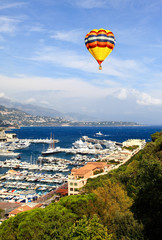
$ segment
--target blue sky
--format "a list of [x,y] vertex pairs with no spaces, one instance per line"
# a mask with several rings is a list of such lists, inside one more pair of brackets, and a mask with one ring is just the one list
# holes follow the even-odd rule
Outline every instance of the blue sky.
[[[5,97],[15,101],[48,107],[63,112],[76,112],[87,115],[93,119],[112,121],[133,121],[145,124],[162,124],[162,19],[161,15],[162,11],[162,0],[58,0],[0,0],[0,97]],[[98,29],[104,28],[112,31],[116,38],[116,45],[114,49],[107,59],[102,63],[103,71],[98,71],[98,64],[85,47],[84,40],[86,34],[93,29]]]

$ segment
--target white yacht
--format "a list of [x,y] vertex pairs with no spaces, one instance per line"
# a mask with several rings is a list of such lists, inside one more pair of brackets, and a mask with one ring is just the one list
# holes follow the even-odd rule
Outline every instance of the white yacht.
[[99,136],[100,136],[104,135],[99,131],[99,132],[95,134]]
[[47,155],[51,154],[58,153],[62,150],[60,149],[62,148],[58,147],[55,148],[49,147],[47,150],[42,152],[41,154],[43,155]]
[[78,140],[73,143],[74,148],[77,149],[88,149],[87,143],[82,141],[81,139]]
[[15,153],[15,152],[3,149],[1,149],[0,152],[0,156],[14,156],[15,157],[20,155],[20,153]]

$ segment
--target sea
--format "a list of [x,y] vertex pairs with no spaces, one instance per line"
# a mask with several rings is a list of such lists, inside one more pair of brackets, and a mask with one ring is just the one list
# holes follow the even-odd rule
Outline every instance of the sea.
[[[151,141],[151,134],[158,132],[162,130],[162,125],[160,126],[132,126],[98,127],[22,127],[19,129],[13,129],[8,132],[15,133],[19,139],[44,139],[52,137],[59,140],[59,142],[55,144],[56,147],[71,148],[74,142],[79,139],[83,136],[87,136],[90,138],[102,139],[120,142],[121,143],[129,139],[144,139],[148,142]],[[17,150],[21,156],[21,161],[27,161],[27,162],[31,161],[31,156],[34,162],[41,154],[41,152],[47,150],[50,144],[38,143],[32,143],[29,147],[25,149]],[[71,154],[59,153],[54,156],[70,160]],[[5,157],[0,157],[0,162],[8,158]],[[5,169],[0,169],[0,174],[4,173]],[[104,135],[95,135],[100,132]]]

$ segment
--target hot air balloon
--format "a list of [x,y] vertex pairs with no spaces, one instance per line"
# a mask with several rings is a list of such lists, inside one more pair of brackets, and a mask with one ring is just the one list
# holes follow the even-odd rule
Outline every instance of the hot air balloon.
[[98,29],[94,29],[88,33],[85,37],[85,44],[87,48],[92,55],[97,61],[99,65],[99,70],[103,69],[102,68],[101,64],[105,59],[112,51],[114,48],[116,40],[115,39],[114,35],[110,30]]

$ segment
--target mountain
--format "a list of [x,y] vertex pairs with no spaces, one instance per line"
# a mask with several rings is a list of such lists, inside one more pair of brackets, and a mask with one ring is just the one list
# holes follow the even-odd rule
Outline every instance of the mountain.
[[60,117],[56,117],[40,116],[36,116],[25,112],[15,108],[8,108],[2,105],[0,105],[0,126],[3,127],[11,127],[30,126],[57,126],[64,125],[69,123],[69,121],[64,119]]
[[[32,115],[36,116],[40,116],[53,117],[53,118],[58,117],[64,118],[73,121],[92,121],[92,117],[90,116],[78,113],[63,113],[54,109],[50,108],[42,107],[37,105],[20,103],[21,102],[15,102],[10,100],[6,98],[1,97],[0,100],[0,105],[2,105],[9,108],[15,108],[25,112]],[[97,121],[97,119],[93,119],[93,121]]]
[[[19,111],[16,114],[12,119],[10,117],[10,120],[9,124],[13,123],[15,124],[16,123],[16,119],[18,119],[18,115],[20,118],[19,125],[24,126],[54,126],[59,125],[84,126],[129,126],[140,125],[137,123],[132,122],[112,121],[100,121],[99,119],[93,118],[89,115],[86,115],[78,113],[70,112],[72,113],[63,113],[55,110],[51,108],[47,108],[35,105],[30,104],[26,104],[12,101],[11,100],[6,98],[0,97],[0,105],[10,109],[9,112],[13,108],[15,112],[15,109],[23,112],[23,118]],[[12,123],[11,120],[12,120],[14,121]],[[26,115],[31,115],[29,116]]]
[[39,116],[56,117],[64,117],[64,114],[60,112],[50,108],[41,107],[36,105],[28,104],[24,104],[19,102],[15,102],[10,100],[6,98],[2,98],[1,96],[0,101],[0,105],[2,105],[9,108],[15,108],[25,112],[32,115]]

